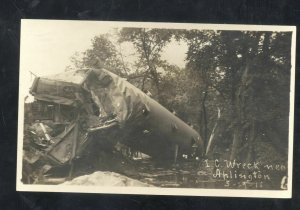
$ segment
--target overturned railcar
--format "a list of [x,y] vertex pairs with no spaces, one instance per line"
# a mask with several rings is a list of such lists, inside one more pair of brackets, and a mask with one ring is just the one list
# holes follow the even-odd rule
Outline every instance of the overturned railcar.
[[30,110],[34,110],[27,117],[29,132],[25,133],[24,140],[24,159],[26,167],[37,167],[41,171],[45,171],[54,166],[61,166],[71,163],[76,158],[80,157],[82,153],[86,153],[86,146],[95,141],[101,150],[112,150],[116,144],[120,143],[148,155],[157,160],[173,160],[186,155],[200,157],[203,153],[203,143],[198,133],[191,127],[146,94],[122,78],[104,69],[82,69],[75,71],[70,71],[51,76],[35,78],[30,91],[36,102],[31,105]]

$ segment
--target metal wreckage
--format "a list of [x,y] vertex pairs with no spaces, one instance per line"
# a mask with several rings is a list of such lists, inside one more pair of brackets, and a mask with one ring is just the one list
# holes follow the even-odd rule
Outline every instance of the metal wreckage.
[[125,147],[149,156],[155,161],[170,162],[183,157],[200,157],[203,153],[203,143],[199,135],[195,130],[149,96],[122,78],[104,69],[83,69],[74,71],[69,71],[56,75],[44,77],[36,77],[29,92],[34,96],[34,103],[25,104],[25,115],[23,149],[23,167],[22,182],[27,183],[44,183],[54,174],[60,174],[65,177],[72,177],[78,160],[86,160],[83,165],[91,165],[96,161],[98,165],[104,153],[110,153],[112,157],[116,155],[117,148]]

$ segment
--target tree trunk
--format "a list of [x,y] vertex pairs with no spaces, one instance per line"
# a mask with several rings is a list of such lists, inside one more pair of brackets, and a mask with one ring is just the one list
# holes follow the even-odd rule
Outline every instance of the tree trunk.
[[236,158],[239,147],[240,146],[243,139],[242,140],[243,127],[243,123],[245,123],[245,115],[244,111],[245,97],[246,82],[248,78],[248,71],[249,67],[248,63],[247,58],[243,58],[245,59],[244,64],[243,72],[240,73],[239,79],[236,88],[235,88],[231,90],[235,92],[233,93],[232,94],[232,118],[234,126],[233,137],[233,141],[231,151],[230,159],[232,160]]
[[202,102],[203,123],[203,128],[204,126],[203,132],[205,147],[207,146],[207,139],[208,127],[207,116],[206,105],[205,105],[207,97],[208,87],[206,86],[204,93],[203,99]]
[[249,133],[248,148],[248,153],[246,159],[247,162],[251,162],[253,158],[253,153],[254,143],[256,135],[256,131],[255,133],[256,130],[254,120],[252,120],[250,134]]
[[231,150],[230,160],[234,160],[236,158],[238,149],[239,149],[240,141],[240,130],[239,126],[237,126],[234,128],[233,137],[233,141],[232,145]]
[[221,116],[220,110],[218,107],[218,117],[215,124],[213,128],[209,139],[208,142],[206,149],[206,156],[210,151],[210,149],[214,139],[215,133],[216,127],[217,129],[218,122]]
[[142,40],[143,49],[146,61],[148,66],[148,70],[151,76],[152,76],[152,80],[156,88],[157,92],[157,100],[160,101],[160,93],[159,78],[158,73],[156,69],[155,64],[152,63],[150,57],[152,52],[148,50],[147,51],[146,35],[145,28],[144,30]]

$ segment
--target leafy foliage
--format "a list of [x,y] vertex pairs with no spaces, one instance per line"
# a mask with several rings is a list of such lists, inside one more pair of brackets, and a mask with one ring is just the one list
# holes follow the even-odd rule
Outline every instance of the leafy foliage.
[[[283,157],[287,157],[286,152],[288,141],[288,126],[291,56],[290,52],[291,46],[291,33],[285,32],[247,31],[180,30],[162,29],[128,28],[123,28],[118,31],[118,43],[131,43],[135,48],[137,60],[130,65],[123,60],[122,54],[106,35],[97,36],[92,41],[92,48],[87,50],[81,61],[75,58],[73,62],[80,67],[84,66],[98,68],[103,66],[121,76],[126,78],[132,83],[144,91],[148,90],[152,93],[153,97],[185,121],[192,125],[199,132],[206,143],[211,145],[208,155],[221,151],[222,154],[232,159],[238,158],[250,161],[257,158],[261,152],[257,145],[272,145]],[[162,59],[162,52],[173,40],[184,41],[188,47],[186,54],[186,68],[180,68]],[[274,151],[270,155],[275,155]]]
[[105,35],[100,35],[93,38],[92,41],[92,49],[87,49],[83,54],[81,59],[80,56],[77,52],[72,58],[71,56],[71,60],[76,68],[81,68],[85,67],[94,68],[99,68],[104,67],[117,74],[121,76],[124,76],[128,74],[128,68],[122,59],[122,55],[118,52],[117,48],[109,39],[109,35],[107,34],[103,34]]

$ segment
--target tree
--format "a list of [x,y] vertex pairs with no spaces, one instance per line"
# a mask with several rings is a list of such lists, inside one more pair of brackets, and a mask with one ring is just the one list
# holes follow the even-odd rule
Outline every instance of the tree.
[[[253,156],[255,142],[261,141],[272,134],[271,129],[276,127],[274,120],[281,116],[288,116],[288,102],[290,58],[290,34],[285,33],[261,32],[225,31],[200,31],[193,30],[185,32],[184,37],[189,46],[187,57],[188,62],[187,67],[193,73],[198,75],[199,89],[203,93],[198,97],[201,102],[201,107],[199,116],[202,126],[205,140],[214,125],[206,121],[215,121],[216,116],[206,109],[210,108],[208,97],[217,98],[219,103],[222,103],[222,123],[228,126],[221,131],[223,138],[230,138],[231,150],[230,158],[233,159],[238,157],[250,160]],[[287,126],[279,122],[280,131],[287,140]],[[273,137],[272,141],[270,137],[267,139],[272,142],[279,137]],[[281,139],[276,142],[288,142]],[[216,97],[218,92],[222,97]],[[247,147],[248,153],[243,152]],[[223,136],[227,133],[227,137]]]
[[220,107],[214,99],[218,98],[221,93],[218,89],[217,85],[216,85],[222,76],[218,61],[218,44],[218,35],[213,31],[206,31],[192,30],[190,31],[185,31],[183,36],[189,47],[187,54],[187,68],[190,72],[190,78],[196,81],[194,87],[196,91],[192,97],[198,99],[194,107],[196,107],[200,105],[199,109],[199,113],[198,122],[200,126],[200,132],[205,143],[207,144],[209,134],[213,127],[213,118],[217,117],[216,115],[217,111]]
[[[150,85],[148,85],[148,88],[153,90],[156,97],[157,95],[157,100],[161,100],[160,94],[162,90],[160,86],[161,80],[161,75],[160,71],[164,71],[163,67],[167,66],[166,62],[161,59],[161,55],[162,51],[166,44],[170,42],[173,35],[171,30],[161,29],[130,28],[123,28],[120,32],[120,42],[132,42],[138,54],[138,61],[136,64],[137,69],[135,73],[137,76],[136,78],[141,78],[141,89],[145,91],[145,86],[147,86],[147,81],[150,81]],[[155,89],[151,88],[155,87]]]
[[[123,77],[144,91],[149,90],[157,100],[170,110],[174,110],[179,117],[194,126],[208,145],[212,145],[212,151],[219,148],[223,151],[229,149],[228,158],[233,159],[237,158],[249,161],[262,155],[261,145],[269,143],[280,153],[284,154],[287,147],[289,100],[290,60],[291,33],[284,32],[244,31],[181,30],[133,28],[122,28],[117,32],[118,42],[111,42],[107,35],[96,36],[92,41],[92,48],[87,50],[80,61],[75,57],[75,65],[98,68],[103,66]],[[165,47],[173,40],[184,40],[188,46],[186,57],[186,68],[180,68],[162,59],[162,54]],[[122,53],[116,46],[125,42],[130,43],[134,46],[137,60],[134,64],[130,65],[124,61]]]
[[104,35],[95,36],[92,40],[92,47],[83,52],[81,59],[79,54],[75,53],[71,58],[73,65],[77,68],[89,67],[90,68],[101,68],[103,67],[121,76],[126,77],[128,74],[128,68],[122,57],[122,52],[119,52],[116,47],[109,39],[109,35],[108,34]]

